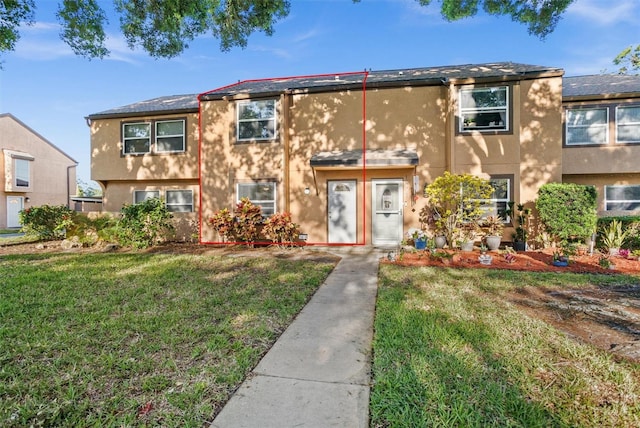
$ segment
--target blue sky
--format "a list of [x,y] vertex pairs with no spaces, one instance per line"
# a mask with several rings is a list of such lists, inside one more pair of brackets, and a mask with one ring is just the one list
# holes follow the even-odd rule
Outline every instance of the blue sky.
[[59,39],[59,30],[55,16],[57,0],[37,0],[36,25],[25,28],[14,52],[2,56],[3,68],[0,72],[0,113],[11,113],[79,162],[78,178],[88,183],[90,179],[90,135],[84,116],[157,96],[199,93],[245,79],[357,71],[370,68],[376,70],[506,61],[560,67],[570,76],[616,71],[612,60],[623,48],[640,43],[640,0],[577,0],[565,14],[553,33],[544,40],[529,35],[524,25],[514,23],[509,19],[482,15],[453,23],[446,22],[440,17],[437,0],[430,7],[422,7],[414,0],[364,0],[355,4],[348,0],[292,0],[290,15],[275,26],[275,35],[268,37],[258,32],[250,38],[247,48],[221,52],[218,41],[209,36],[198,39],[179,57],[169,60],[156,60],[139,51],[131,51],[117,29],[118,18],[112,14],[111,1],[101,1],[110,15],[108,48],[113,52],[109,58],[90,61],[76,56]]

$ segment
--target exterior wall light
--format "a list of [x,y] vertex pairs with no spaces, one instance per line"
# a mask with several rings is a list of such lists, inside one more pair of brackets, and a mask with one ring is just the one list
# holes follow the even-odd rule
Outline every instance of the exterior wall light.
[[310,193],[310,188],[308,187],[307,186],[304,190],[304,194],[307,195],[311,194]]

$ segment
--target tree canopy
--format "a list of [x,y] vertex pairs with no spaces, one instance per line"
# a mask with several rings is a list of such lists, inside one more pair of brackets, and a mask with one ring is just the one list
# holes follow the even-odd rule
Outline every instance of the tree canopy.
[[[196,37],[209,33],[219,40],[221,51],[227,51],[234,47],[246,47],[248,38],[254,32],[261,31],[268,35],[273,35],[275,23],[287,16],[290,9],[290,1],[286,0],[113,0],[114,7],[120,21],[120,29],[131,49],[141,48],[154,58],[171,58],[180,55]],[[474,16],[482,9],[486,13],[497,16],[509,16],[515,21],[527,25],[530,34],[543,38],[553,31],[562,14],[574,0],[438,0],[443,19],[453,21]],[[61,26],[60,37],[78,55],[89,59],[108,57],[105,27],[109,22],[100,0],[59,0],[57,18]],[[36,0],[1,0],[0,5],[0,54],[14,50],[20,35],[20,26],[35,24]],[[421,6],[428,6],[434,0],[416,0]]]
[[618,55],[614,60],[614,64],[620,66],[619,73],[622,74],[626,74],[640,71],[640,43],[636,46],[630,46],[623,50]]

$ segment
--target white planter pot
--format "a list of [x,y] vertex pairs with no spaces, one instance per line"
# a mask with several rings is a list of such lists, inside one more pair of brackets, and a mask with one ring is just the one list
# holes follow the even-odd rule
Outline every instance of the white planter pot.
[[486,236],[485,240],[487,246],[489,250],[498,250],[500,246],[501,241],[501,237],[499,236]]

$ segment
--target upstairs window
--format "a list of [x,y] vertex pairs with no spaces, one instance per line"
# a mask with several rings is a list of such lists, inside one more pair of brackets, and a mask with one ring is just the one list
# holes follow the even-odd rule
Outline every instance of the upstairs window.
[[170,121],[156,122],[156,152],[160,153],[167,152],[183,152],[185,149],[185,129],[184,131],[185,124],[184,120],[174,120]]
[[123,126],[123,154],[140,154],[149,153],[151,149],[151,123],[125,123]]
[[566,112],[566,145],[597,145],[608,144],[608,108],[591,108],[587,109],[583,108],[581,109],[568,109]]
[[237,103],[237,141],[268,141],[276,139],[276,100],[260,100],[258,101],[241,101]]
[[622,143],[636,143],[640,142],[640,106],[630,106],[628,107],[618,107],[616,110],[616,126],[617,142]]
[[460,104],[459,127],[459,132],[472,131],[505,131],[509,130],[509,88],[506,86],[499,86],[495,87],[471,88],[464,88],[460,89]]
[[184,152],[186,146],[185,119],[174,119],[170,120],[155,120],[148,122],[144,122],[122,123],[123,155],[138,155],[152,153],[175,153]]
[[262,209],[262,215],[267,218],[276,212],[276,182],[272,181],[263,181],[265,182],[237,183],[237,203],[243,198],[247,198],[255,205],[259,205]]
[[613,185],[609,186],[605,186],[605,211],[631,211],[640,210],[640,185]]
[[15,158],[14,161],[14,171],[15,187],[20,188],[29,188],[31,184],[30,177],[30,160],[20,159]]

